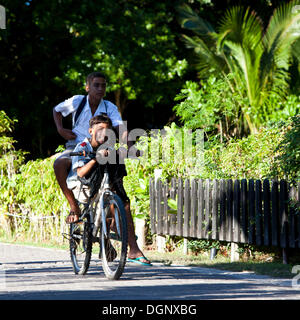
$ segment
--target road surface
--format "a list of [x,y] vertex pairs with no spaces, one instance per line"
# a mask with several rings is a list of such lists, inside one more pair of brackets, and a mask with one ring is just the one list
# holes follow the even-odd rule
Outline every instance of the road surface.
[[68,252],[60,250],[0,243],[0,300],[144,300],[175,300],[246,299],[300,299],[300,285],[292,286],[292,281],[288,279],[275,279],[265,276],[254,275],[253,273],[241,273],[196,267],[174,266],[166,266],[162,264],[154,263],[152,267],[138,265],[134,263],[127,263],[125,271],[120,280],[116,281],[110,281],[106,279],[98,259],[94,256],[89,271],[85,276],[74,275]]

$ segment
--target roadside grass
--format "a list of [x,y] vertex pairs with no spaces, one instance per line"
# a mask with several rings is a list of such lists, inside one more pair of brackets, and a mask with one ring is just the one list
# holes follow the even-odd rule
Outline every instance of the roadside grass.
[[[40,242],[36,242],[32,240],[28,239],[17,239],[6,237],[4,237],[0,235],[0,243],[7,243],[11,244],[24,245],[36,247],[48,248],[53,249],[64,250],[69,251],[69,242],[66,240],[62,243],[53,242],[49,241]],[[99,254],[99,245],[94,244],[93,247],[92,252],[95,254]]]
[[9,237],[5,237],[7,236],[0,235],[0,242],[5,243],[21,245],[24,245],[36,247],[48,248],[53,249],[68,250],[69,246],[68,242],[66,240],[65,243],[60,244],[55,242],[48,241],[40,242],[36,242],[32,240],[28,239],[16,239]]
[[153,250],[145,250],[144,253],[150,261],[161,263],[167,265],[177,265],[194,266],[208,268],[213,268],[230,271],[239,272],[252,272],[256,274],[265,275],[278,278],[292,278],[296,275],[291,272],[293,265],[298,264],[296,263],[292,262],[288,264],[284,264],[280,261],[269,261],[250,259],[246,261],[241,260],[236,262],[231,262],[229,257],[217,254],[216,257],[211,261],[208,252],[198,255],[189,254],[184,256],[179,250],[177,251],[160,253]]
[[[143,252],[150,261],[154,263],[161,263],[165,265],[173,265],[194,266],[208,268],[213,268],[230,271],[239,272],[252,272],[256,274],[265,275],[278,278],[292,278],[296,275],[291,272],[294,265],[300,264],[299,256],[291,260],[289,264],[283,264],[281,260],[271,259],[273,261],[267,261],[261,258],[255,259],[249,259],[246,261],[241,260],[237,262],[230,262],[230,257],[227,257],[221,254],[217,254],[213,260],[210,260],[209,253],[205,252],[197,255],[189,253],[185,256],[179,248],[171,252],[165,252],[161,253],[150,248],[150,250],[146,248]],[[64,250],[69,250],[69,245],[67,241],[62,244],[48,242],[35,242],[31,240],[24,240],[5,237],[0,236],[0,242],[14,244],[48,248]],[[99,254],[99,245],[93,246],[93,254]]]

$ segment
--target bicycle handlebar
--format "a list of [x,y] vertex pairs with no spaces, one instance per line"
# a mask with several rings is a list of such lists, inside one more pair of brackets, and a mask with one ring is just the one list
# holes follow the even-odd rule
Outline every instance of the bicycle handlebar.
[[[70,152],[70,156],[81,156],[86,157],[90,156],[95,157],[96,155],[96,151],[86,151],[82,150],[84,151],[72,152]],[[113,148],[107,148],[107,150],[113,150]],[[131,158],[133,157],[129,157],[127,158]],[[138,155],[137,157],[139,157]]]
[[[85,156],[83,157],[91,156],[95,156],[97,152],[95,151],[87,151],[84,150],[76,152],[72,152],[71,151],[70,156]],[[107,147],[106,150],[114,150],[113,148],[109,147]]]
[[83,150],[83,151],[76,152],[72,152],[71,151],[70,156],[82,156],[86,157],[91,155],[95,155],[97,153],[95,152],[88,152]]

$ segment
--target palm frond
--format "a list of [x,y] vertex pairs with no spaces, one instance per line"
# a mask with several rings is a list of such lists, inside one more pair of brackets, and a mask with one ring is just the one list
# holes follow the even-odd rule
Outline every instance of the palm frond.
[[187,48],[193,48],[197,56],[198,64],[198,71],[200,75],[204,78],[208,77],[212,73],[227,72],[225,63],[223,58],[215,54],[215,50],[213,48],[209,47],[207,43],[199,37],[191,37],[183,35]]
[[[199,59],[198,67],[202,78],[213,72],[218,76],[223,77],[233,93],[238,95],[247,102],[242,108],[243,116],[252,132],[263,123],[264,119],[261,115],[265,112],[272,112],[272,110],[265,110],[267,99],[274,94],[278,97],[284,97],[288,91],[290,76],[289,69],[293,55],[297,58],[300,64],[300,10],[295,10],[300,0],[296,0],[282,5],[275,10],[265,31],[263,29],[263,25],[257,14],[249,9],[237,6],[227,10],[217,30],[213,30],[212,26],[199,16],[187,5],[181,6],[179,11],[181,26],[192,31],[197,35],[193,37],[184,36],[187,47],[194,49]],[[232,74],[232,78],[228,81],[227,74]]]
[[[263,43],[265,48],[263,63],[267,60],[272,60],[278,68],[283,68],[288,69],[290,61],[292,50],[292,46],[295,41],[300,38],[300,12],[293,10],[298,3],[299,5],[299,1],[291,1],[290,3],[283,5],[274,10],[274,14],[271,18],[265,34],[263,39]],[[271,64],[267,64],[267,67],[272,68]],[[270,70],[266,70],[267,73]]]
[[253,107],[257,103],[260,87],[258,80],[259,64],[259,60],[262,53],[261,39],[262,35],[262,27],[261,22],[255,13],[242,7],[233,7],[226,12],[225,15],[220,24],[217,43],[218,51],[227,50],[227,55],[231,56],[235,63],[231,68],[233,72],[238,73],[240,78],[244,84],[247,92],[248,99]]
[[264,48],[260,63],[260,80],[262,83],[262,90],[271,92],[275,92],[280,96],[285,96],[287,93],[290,76],[288,71],[291,63],[292,53],[297,54],[297,47],[300,54],[300,49],[297,44],[297,40],[300,36],[300,12],[293,11],[293,9],[300,1],[291,1],[290,3],[282,5],[275,10],[271,18],[262,41]]
[[186,4],[180,5],[177,9],[179,16],[179,21],[182,27],[191,30],[197,34],[201,36],[204,36],[209,34],[210,33],[214,33],[215,31],[211,24],[197,15],[191,8],[191,7]]
[[221,48],[225,40],[228,40],[234,43],[238,43],[249,49],[254,50],[260,44],[262,33],[262,25],[260,20],[256,13],[242,7],[236,7],[229,9],[225,14],[225,15],[221,21],[220,26],[218,30],[218,44]]
[[300,64],[300,36],[299,39],[294,42],[292,46],[292,53],[293,55],[298,61]]

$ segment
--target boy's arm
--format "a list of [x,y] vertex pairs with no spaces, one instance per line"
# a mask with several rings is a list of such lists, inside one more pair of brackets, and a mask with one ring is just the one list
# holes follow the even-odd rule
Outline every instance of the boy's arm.
[[72,140],[76,138],[76,135],[72,130],[64,128],[63,126],[62,119],[62,113],[55,110],[55,108],[53,108],[53,116],[56,127],[58,132],[64,139],[68,140]]
[[70,114],[74,113],[77,109],[84,96],[80,95],[76,95],[60,103],[56,106],[53,109],[53,118],[58,132],[64,139],[68,140],[72,140],[76,138],[76,134],[71,130],[63,127],[62,118],[65,117]]
[[[92,159],[84,165],[80,167],[78,165],[77,170],[77,175],[82,178],[83,177],[87,175],[91,170],[97,162],[96,158],[94,158]],[[104,158],[108,156],[109,155],[109,151],[104,149],[99,151],[100,156]]]
[[82,167],[78,167],[77,170],[77,175],[82,178],[88,174],[97,162],[96,158],[95,158],[93,159],[92,159],[83,166]]

